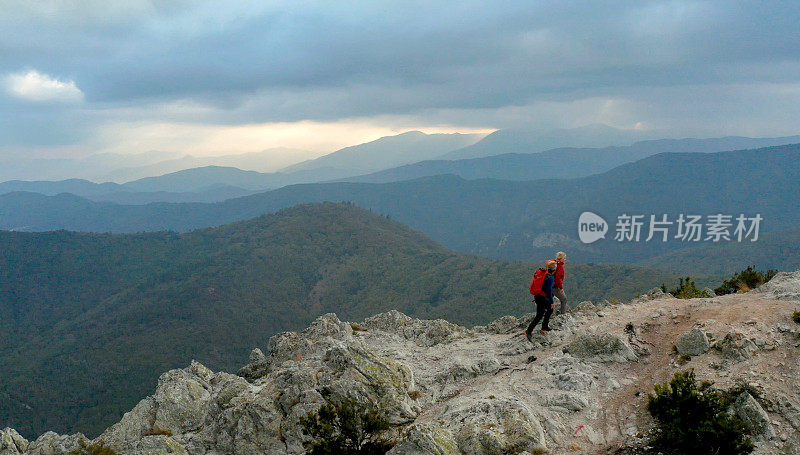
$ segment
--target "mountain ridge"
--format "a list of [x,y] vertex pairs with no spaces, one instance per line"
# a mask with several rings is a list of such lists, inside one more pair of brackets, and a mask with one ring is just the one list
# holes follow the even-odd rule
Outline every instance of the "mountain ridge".
[[792,381],[800,372],[796,347],[800,344],[800,328],[791,319],[791,312],[800,302],[800,271],[779,274],[754,292],[682,301],[656,290],[625,303],[595,305],[586,301],[574,312],[553,318],[554,332],[534,335],[529,343],[520,332],[533,315],[501,317],[484,326],[468,328],[442,320],[420,320],[392,310],[349,324],[331,313],[320,316],[301,332],[285,332],[270,338],[267,354],[256,348],[236,375],[213,371],[197,361],[162,374],[153,392],[91,442],[84,434],[60,435],[49,432],[30,442],[8,427],[0,432],[0,449],[12,455],[31,455],[62,447],[65,452],[96,443],[126,455],[161,453],[209,454],[224,453],[267,453],[299,455],[307,451],[301,418],[329,403],[336,405],[348,401],[372,403],[393,432],[391,455],[525,453],[609,453],[642,452],[654,424],[647,412],[647,399],[655,386],[669,381],[675,372],[692,370],[699,380],[710,382],[732,398],[728,412],[741,418],[758,455],[773,455],[800,451],[800,394]]
[[[774,145],[792,139],[791,137],[756,139],[736,137],[710,139],[667,139],[638,142],[632,146],[609,147],[602,149],[555,149],[537,153],[504,154],[481,158],[451,161],[443,160],[428,160],[363,175],[356,171],[330,166],[290,172],[261,173],[228,166],[212,165],[185,169],[158,176],[143,178],[120,184],[111,182],[97,183],[82,179],[71,179],[60,181],[22,181],[16,180],[0,183],[0,194],[16,191],[27,191],[50,195],[67,192],[96,201],[141,204],[152,202],[215,202],[299,183],[334,182],[386,183],[444,174],[453,174],[468,179],[488,178],[523,181],[547,178],[576,178],[609,171],[614,167],[663,152],[714,152],[747,148],[743,145]],[[214,191],[224,186],[224,191]],[[800,136],[793,138],[800,143]]]
[[557,148],[576,147],[625,145],[650,136],[655,133],[633,130],[625,130],[612,127],[602,124],[590,124],[574,128],[556,129],[548,131],[542,131],[535,129],[522,128],[502,129],[492,133],[477,143],[451,152],[442,156],[441,159],[465,159],[491,156],[503,153],[533,153]]
[[280,170],[282,172],[290,172],[323,168],[330,168],[347,169],[355,175],[367,172],[371,172],[440,156],[455,149],[477,142],[484,135],[455,133],[447,134],[426,134],[419,131],[410,131],[393,136],[386,136],[370,142],[346,147],[324,156],[292,165]]
[[[485,179],[471,180],[445,175],[381,184],[357,183],[332,183],[297,185],[214,204],[152,204],[144,206],[99,205],[85,200],[55,199],[20,193],[0,195],[0,226],[7,229],[48,230],[61,228],[85,231],[119,231],[188,230],[250,218],[296,204],[325,201],[351,201],[375,212],[387,214],[451,248],[468,253],[513,260],[550,255],[553,248],[568,251],[578,262],[635,262],[692,245],[678,242],[614,242],[609,239],[588,245],[579,242],[576,233],[578,215],[585,211],[593,211],[609,221],[623,213],[668,214],[673,221],[679,213],[727,213],[734,216],[744,212],[751,216],[760,212],[765,219],[761,227],[762,232],[791,229],[800,219],[796,198],[800,196],[800,145],[786,145],[761,149],[711,153],[662,153],[620,166],[605,173],[576,179],[517,182]],[[544,209],[535,201],[557,188],[557,208]],[[745,191],[757,187],[759,192]]]
[[521,153],[503,153],[485,157],[453,160],[429,160],[360,176],[345,178],[340,181],[376,183],[400,181],[442,174],[453,174],[468,179],[490,178],[519,181],[545,179],[578,178],[609,171],[615,167],[642,159],[662,152],[679,153],[691,152],[710,153],[789,144],[800,143],[800,135],[791,137],[757,139],[738,137],[730,137],[710,139],[664,139],[637,142],[629,146],[613,146],[602,148],[557,148],[539,152]]

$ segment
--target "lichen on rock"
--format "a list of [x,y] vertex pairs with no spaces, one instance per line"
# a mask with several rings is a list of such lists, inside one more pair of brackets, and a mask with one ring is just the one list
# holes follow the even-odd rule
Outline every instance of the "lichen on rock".
[[449,430],[428,424],[415,424],[408,428],[394,447],[386,455],[462,455],[460,451],[453,435]]
[[732,405],[733,412],[743,421],[750,431],[751,435],[760,440],[767,440],[774,439],[776,435],[773,429],[769,416],[750,393],[744,391],[737,396]]

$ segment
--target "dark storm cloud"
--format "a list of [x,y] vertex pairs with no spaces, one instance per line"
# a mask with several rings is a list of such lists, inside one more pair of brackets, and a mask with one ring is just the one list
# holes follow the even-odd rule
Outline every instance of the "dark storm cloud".
[[[607,96],[658,104],[670,101],[643,95],[649,87],[660,93],[683,87],[798,83],[800,48],[797,32],[800,10],[796,2],[587,1],[583,2],[272,2],[127,2],[124,9],[101,2],[5,2],[0,20],[0,73],[18,73],[33,69],[62,81],[74,81],[85,97],[80,106],[35,107],[29,114],[43,121],[63,119],[65,110],[95,111],[74,116],[89,123],[120,114],[116,109],[133,109],[139,115],[155,104],[187,99],[213,108],[196,112],[164,113],[184,120],[235,123],[421,114],[439,111],[500,109],[545,102]],[[27,108],[0,95],[0,115],[8,116]],[[0,144],[25,141],[25,135],[0,140]],[[15,133],[4,127],[4,136]]]

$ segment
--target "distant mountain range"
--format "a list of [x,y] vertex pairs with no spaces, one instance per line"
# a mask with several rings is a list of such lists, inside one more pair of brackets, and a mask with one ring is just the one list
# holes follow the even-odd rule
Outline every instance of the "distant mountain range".
[[526,129],[522,128],[505,129],[499,130],[487,136],[477,143],[443,155],[440,159],[451,160],[477,158],[512,153],[525,154],[560,148],[593,147],[599,147],[629,145],[635,142],[647,139],[652,139],[657,132],[648,132],[636,130],[626,130],[614,128],[603,124],[592,124],[570,129],[557,129],[546,131],[533,128]]
[[[713,139],[669,139],[639,142],[629,146],[618,146],[602,148],[558,149],[530,154],[505,154],[482,158],[459,160],[428,160],[364,175],[352,175],[359,172],[352,169],[327,167],[313,168],[340,159],[346,161],[355,156],[378,155],[396,146],[396,151],[405,149],[399,144],[425,143],[428,149],[463,141],[465,135],[426,135],[416,132],[375,141],[343,150],[303,165],[309,169],[272,173],[263,173],[222,166],[208,166],[183,170],[156,177],[148,177],[123,184],[113,183],[96,184],[86,180],[73,179],[61,181],[11,181],[0,183],[0,194],[18,191],[34,192],[46,195],[70,193],[96,201],[129,204],[144,204],[152,202],[215,202],[294,184],[333,181],[380,183],[408,180],[436,175],[451,174],[468,179],[491,178],[509,180],[533,180],[547,178],[576,178],[604,172],[620,165],[662,152],[711,152],[776,145],[800,141],[800,136],[777,138],[756,138],[732,137]],[[388,157],[386,163],[397,159]]]
[[[320,157],[315,153],[289,149],[272,149],[262,152],[214,157],[194,157],[188,156],[137,167],[119,169],[106,174],[106,179],[119,182],[171,174],[186,175],[185,171],[195,168],[237,168],[244,171],[253,171],[265,173],[257,183],[258,189],[276,188],[290,184],[317,182],[364,174],[402,165],[435,158],[452,151],[473,144],[483,138],[484,134],[426,134],[416,130],[392,136],[388,136],[364,143],[346,147]],[[243,174],[241,183],[226,178],[229,174],[219,175],[225,182],[212,180],[203,188],[201,180],[209,175],[201,172],[199,182],[193,185],[194,189],[188,190],[183,187],[178,191],[183,192],[208,189],[209,185],[220,184],[255,190],[253,174]],[[297,161],[310,156],[316,157],[287,166],[276,166],[275,156],[284,156],[283,160]],[[143,191],[155,191],[147,188]]]
[[330,169],[348,170],[354,176],[430,159],[438,158],[451,152],[473,144],[485,137],[481,134],[427,134],[417,131],[412,131],[393,136],[389,136],[367,143],[344,148],[333,153],[317,158],[286,167],[280,172],[289,173],[299,171]]
[[101,178],[111,170],[126,167],[146,166],[160,161],[177,159],[181,155],[173,153],[152,151],[134,154],[124,154],[104,153],[91,155],[83,158],[68,159],[58,158],[32,158],[16,157],[12,159],[0,160],[0,181],[15,180],[51,180],[74,179],[78,178],[105,181],[109,179]]
[[[248,189],[258,179],[267,175],[251,171],[243,171],[236,168],[206,167],[188,170],[153,178],[147,178],[123,184],[109,182],[97,183],[81,179],[73,179],[58,181],[24,181],[14,180],[0,183],[0,194],[16,192],[29,192],[52,196],[64,193],[80,196],[94,201],[127,204],[145,204],[153,202],[215,202],[251,194],[256,191]],[[264,190],[262,186],[256,184],[254,189]],[[231,185],[227,182],[235,182],[238,186]]]
[[[274,171],[293,161],[300,160],[316,155],[320,153],[284,148],[277,148],[252,153],[206,157],[199,157],[174,153],[153,151],[135,154],[102,153],[74,159],[34,159],[18,158],[0,161],[0,181],[18,180],[39,181],[51,181],[81,179],[96,182],[125,182],[151,176],[156,176],[192,168],[216,165],[260,171]],[[276,156],[282,156],[281,161],[276,161]]]
[[[671,152],[700,152],[709,153],[723,151],[757,148],[796,143],[800,143],[800,136],[775,138],[759,138],[731,137],[707,139],[664,139],[638,142],[628,146],[614,146],[603,148],[562,148],[533,153],[508,153],[479,158],[451,160],[429,160],[365,175],[343,179],[344,181],[378,183],[408,180],[436,175],[451,174],[468,179],[490,178],[508,180],[560,179],[582,177],[607,171],[617,166],[660,153]],[[489,136],[476,145],[488,140]]]
[[259,152],[253,152],[241,154],[201,157],[186,155],[174,159],[170,159],[144,165],[130,165],[108,170],[90,179],[96,181],[128,182],[139,179],[167,174],[193,168],[213,166],[230,167],[259,172],[274,172],[289,163],[320,155],[317,152],[280,147],[272,148]]
[[[434,157],[479,140],[484,135],[472,134],[426,134],[414,131],[342,149],[318,159],[307,161],[278,172],[268,173],[240,169],[264,168],[272,152],[205,158],[187,156],[137,167],[121,169],[107,175],[116,182],[135,175],[138,179],[124,183],[95,183],[85,179],[70,179],[59,181],[37,180],[33,181],[13,180],[0,183],[0,194],[18,191],[34,192],[47,195],[70,193],[96,201],[141,204],[152,202],[214,202],[250,194],[254,191],[273,189],[293,184],[335,180]],[[79,171],[65,161],[62,165],[77,175],[84,175],[88,172],[85,168]],[[95,165],[88,165],[96,157],[79,161],[93,170]],[[228,163],[228,166],[212,165],[208,163]],[[110,164],[110,158],[106,157],[101,162]],[[296,153],[285,149],[282,153]],[[47,167],[42,161],[39,166]],[[42,169],[45,176],[48,170]]]
[[0,161],[0,182],[9,180],[50,181],[80,179],[98,182],[111,182],[122,183],[149,177],[159,176],[193,168],[215,166],[283,175],[294,174],[295,178],[291,182],[328,180],[367,173],[433,158],[474,143],[483,138],[483,134],[425,134],[418,131],[413,131],[393,136],[389,136],[365,143],[343,148],[317,159],[321,153],[287,148],[274,148],[259,152],[231,155],[209,156],[196,156],[154,151],[135,154],[102,153],[76,159],[32,159],[18,158]]
[[[403,225],[351,205],[330,203],[300,206],[248,221],[182,234],[168,232],[118,235],[65,232],[32,233],[0,232],[0,384],[0,427],[14,426],[29,437],[48,429],[64,432],[84,431],[91,436],[117,420],[152,388],[159,372],[197,360],[214,369],[232,369],[245,362],[245,355],[253,346],[266,346],[270,336],[281,331],[302,329],[318,315],[333,311],[351,321],[393,308],[422,319],[443,317],[462,324],[483,324],[504,314],[525,314],[532,310],[527,286],[534,265],[491,260],[455,253]],[[637,267],[567,264],[573,299],[631,298],[636,291],[676,281],[676,274]]]
[[[616,242],[612,240],[616,217],[623,214],[668,215],[673,221],[679,213],[709,215],[716,213],[762,215],[761,232],[768,232],[792,229],[800,220],[800,144],[759,149],[714,153],[663,153],[615,168],[607,172],[578,179],[519,182],[495,180],[467,180],[454,176],[439,176],[387,184],[335,183],[296,185],[213,204],[152,204],[141,206],[103,204],[68,195],[49,197],[28,193],[13,193],[0,196],[0,227],[5,229],[34,230],[66,229],[84,231],[138,232],[167,229],[181,231],[246,219],[301,203],[325,201],[351,201],[360,206],[385,214],[427,234],[451,248],[468,253],[514,260],[548,257],[559,248],[571,252],[571,258],[584,262],[637,262],[694,245],[681,242]],[[583,211],[593,211],[610,222],[612,234],[604,240],[586,246],[577,239],[577,218]]]

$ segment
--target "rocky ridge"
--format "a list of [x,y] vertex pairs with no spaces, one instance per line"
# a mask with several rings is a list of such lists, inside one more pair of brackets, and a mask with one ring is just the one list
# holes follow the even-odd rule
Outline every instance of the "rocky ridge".
[[0,455],[60,455],[93,443],[107,445],[120,454],[299,454],[304,452],[300,418],[326,402],[346,399],[374,402],[394,428],[398,441],[390,454],[459,454],[610,453],[639,443],[652,424],[644,406],[654,384],[668,381],[676,370],[694,369],[699,379],[712,380],[718,388],[737,394],[732,410],[751,427],[759,455],[800,453],[800,326],[791,320],[791,313],[800,308],[800,272],[778,274],[771,282],[750,293],[679,301],[656,289],[626,304],[584,302],[571,313],[553,318],[554,332],[536,335],[530,344],[521,333],[530,316],[501,318],[485,326],[466,328],[441,320],[418,320],[393,310],[356,323],[341,322],[333,313],[321,316],[302,333],[285,332],[271,338],[266,354],[255,348],[247,364],[236,374],[213,372],[198,363],[162,374],[154,392],[93,441],[80,434],[61,436],[48,431],[31,443],[9,428],[0,431]]

